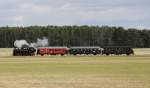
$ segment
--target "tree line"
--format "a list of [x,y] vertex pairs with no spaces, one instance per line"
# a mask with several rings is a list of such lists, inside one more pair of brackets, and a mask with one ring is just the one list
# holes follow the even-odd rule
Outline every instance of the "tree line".
[[36,38],[41,38],[44,36],[48,38],[49,40],[49,46],[103,46],[129,46],[139,48],[146,48],[150,47],[150,30],[141,30],[132,28],[126,29],[122,27],[117,27],[101,26],[89,26],[85,25],[83,26],[38,26],[20,27],[0,27],[0,47],[3,48],[14,47],[14,41],[17,40],[27,40],[30,44],[30,42],[34,42],[38,39]]

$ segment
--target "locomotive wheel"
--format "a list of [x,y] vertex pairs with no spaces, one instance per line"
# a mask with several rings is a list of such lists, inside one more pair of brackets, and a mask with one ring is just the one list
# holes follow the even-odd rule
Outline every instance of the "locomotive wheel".
[[41,56],[44,56],[44,54],[41,54]]
[[86,55],[89,55],[87,52]]
[[109,53],[106,53],[107,56],[109,56]]
[[76,54],[72,54],[75,55],[76,57]]
[[95,53],[93,53],[93,55],[98,55]]

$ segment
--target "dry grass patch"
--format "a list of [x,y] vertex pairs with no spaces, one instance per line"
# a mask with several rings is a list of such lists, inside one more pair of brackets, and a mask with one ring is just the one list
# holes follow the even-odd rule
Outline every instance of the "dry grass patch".
[[108,75],[108,77],[105,77],[107,76],[106,73],[104,77],[103,75],[78,75],[80,74],[73,75],[65,74],[67,75],[55,74],[50,74],[38,75],[34,75],[28,74],[30,75],[23,75],[11,76],[1,77],[0,82],[0,87],[5,88],[52,88],[50,87],[55,88],[149,88],[150,86],[150,85],[143,80],[134,79],[124,78],[116,78],[112,76],[112,77]]
[[147,51],[142,54],[143,50],[135,49],[137,55],[133,56],[79,56],[48,56],[40,57],[42,56],[24,57],[15,57],[11,56],[12,49],[0,49],[0,88],[150,88],[150,55],[148,54],[150,51],[146,49]]

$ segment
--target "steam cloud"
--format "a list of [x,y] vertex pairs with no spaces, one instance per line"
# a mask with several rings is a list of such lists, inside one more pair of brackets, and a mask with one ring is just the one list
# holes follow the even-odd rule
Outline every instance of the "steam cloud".
[[14,46],[18,48],[21,48],[25,45],[29,47],[44,47],[50,45],[48,43],[48,39],[45,37],[41,38],[43,39],[38,38],[36,42],[33,43],[29,43],[25,40],[17,40],[14,42]]
[[25,45],[29,46],[29,43],[25,40],[17,40],[14,42],[14,46],[18,48],[20,48],[24,45]]

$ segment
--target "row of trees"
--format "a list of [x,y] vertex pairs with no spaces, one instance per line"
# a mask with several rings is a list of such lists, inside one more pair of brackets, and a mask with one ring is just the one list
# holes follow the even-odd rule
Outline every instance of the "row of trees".
[[13,47],[15,39],[16,40],[20,40],[24,39],[28,41],[28,42],[32,42],[36,41],[37,38],[41,38],[44,36],[48,38],[49,40],[49,45],[52,46],[122,46],[141,47],[150,47],[150,30],[146,30],[130,29],[125,29],[122,27],[115,27],[101,26],[103,27],[95,26],[31,26],[29,27],[0,27],[0,47]]

